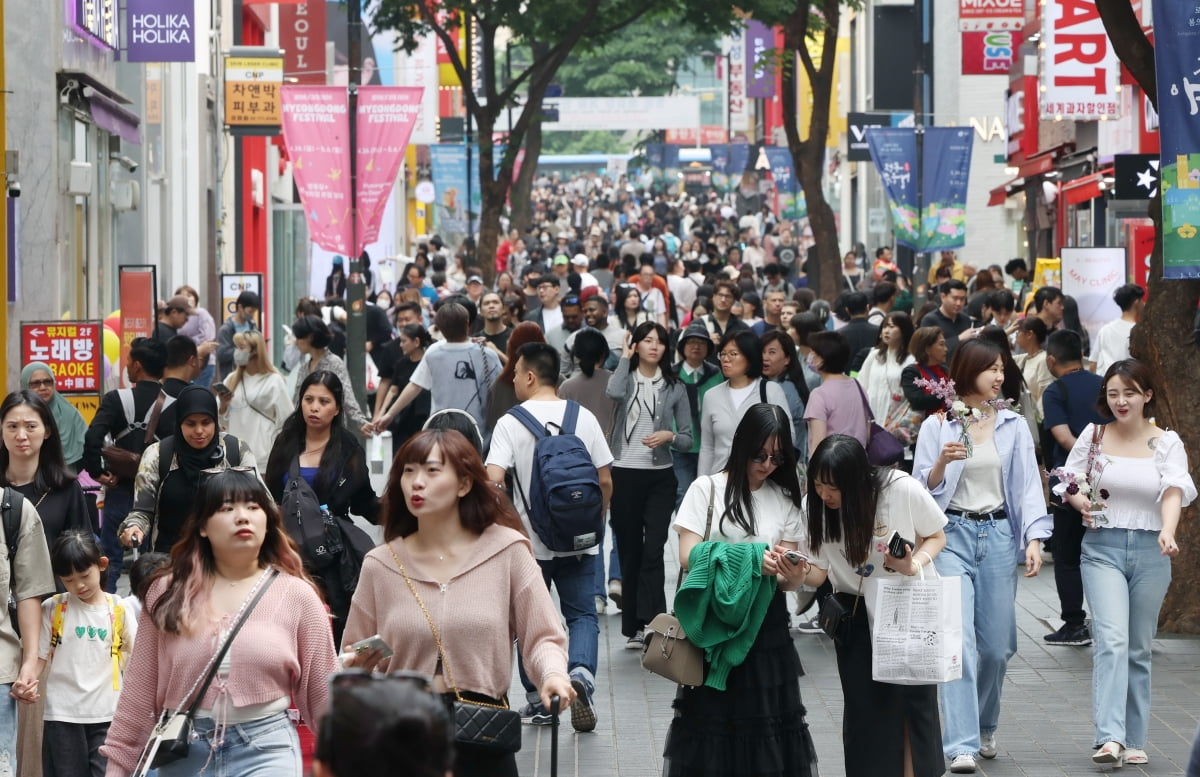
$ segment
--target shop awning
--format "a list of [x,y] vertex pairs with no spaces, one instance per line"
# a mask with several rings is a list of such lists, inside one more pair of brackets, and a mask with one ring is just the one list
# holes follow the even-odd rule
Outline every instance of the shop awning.
[[997,187],[990,190],[989,199],[987,203],[989,207],[1002,205],[1009,196],[1022,190],[1025,182],[1024,177],[1017,177]]
[[1103,196],[1107,188],[1104,178],[1113,176],[1113,169],[1109,167],[1091,175],[1062,183],[1061,189],[1064,200],[1068,205],[1076,205]]
[[140,144],[139,117],[110,98],[95,90],[85,88],[85,94],[93,120],[98,126],[111,134],[120,136],[122,139],[131,143]]

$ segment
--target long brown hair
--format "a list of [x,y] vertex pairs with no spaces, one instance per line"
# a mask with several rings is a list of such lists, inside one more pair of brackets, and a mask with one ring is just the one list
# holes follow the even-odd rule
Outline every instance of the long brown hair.
[[222,505],[229,502],[254,502],[266,513],[266,534],[258,555],[260,564],[269,565],[313,585],[305,573],[300,555],[283,526],[281,514],[263,483],[254,472],[229,469],[200,479],[195,506],[182,527],[179,541],[172,547],[170,564],[157,572],[152,579],[167,577],[166,589],[150,611],[153,623],[165,633],[178,634],[190,630],[207,611],[210,599],[207,588],[215,572],[215,564],[211,543],[199,533]]
[[401,480],[406,465],[424,463],[436,447],[440,452],[444,465],[451,467],[457,476],[467,478],[472,488],[459,500],[458,507],[462,527],[476,534],[482,534],[487,527],[495,523],[517,530],[524,534],[520,518],[509,500],[489,482],[479,451],[459,431],[447,429],[430,429],[421,432],[409,439],[395,456],[389,476],[382,508],[385,541],[389,542],[398,537],[406,537],[419,530],[417,519],[410,511],[402,489]]
[[506,349],[507,362],[498,379],[510,386],[514,385],[517,357],[517,351],[525,344],[532,342],[545,342],[545,338],[541,327],[536,322],[528,321],[518,323],[510,334]]

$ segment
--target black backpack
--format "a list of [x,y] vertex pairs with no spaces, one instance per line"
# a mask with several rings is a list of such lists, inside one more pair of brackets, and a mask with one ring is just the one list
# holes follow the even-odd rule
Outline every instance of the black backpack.
[[[0,496],[0,520],[3,526],[4,540],[7,547],[7,559],[9,566],[10,582],[12,565],[16,554],[20,536],[20,524],[25,498],[21,493],[10,487],[4,487]],[[10,622],[15,633],[20,637],[20,630],[15,601],[10,591],[8,593],[7,600]]]

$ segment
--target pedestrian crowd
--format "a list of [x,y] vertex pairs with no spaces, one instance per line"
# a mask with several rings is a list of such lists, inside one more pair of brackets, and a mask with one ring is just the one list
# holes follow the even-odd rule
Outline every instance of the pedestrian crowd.
[[[532,227],[509,230],[492,258],[430,238],[391,285],[368,280],[367,346],[373,377],[366,406],[356,400],[345,362],[345,260],[336,261],[323,298],[298,300],[281,372],[257,323],[262,300],[245,291],[219,327],[186,285],[162,306],[155,336],[132,340],[120,388],[105,393],[90,425],[56,390],[52,368],[32,362],[1,406],[4,555],[0,565],[11,591],[10,619],[0,619],[0,756],[23,774],[141,776],[152,759],[163,777],[202,772],[300,775],[300,721],[316,732],[314,775],[383,774],[381,763],[410,763],[412,774],[517,775],[511,729],[549,723],[566,707],[576,732],[595,730],[600,618],[616,610],[627,649],[643,650],[657,616],[674,610],[706,657],[704,683],[679,687],[663,752],[666,775],[809,775],[818,771],[798,681],[803,672],[793,639],[824,632],[833,636],[844,702],[843,742],[848,776],[974,774],[978,760],[996,758],[1004,673],[1017,648],[1015,602],[1020,576],[1034,577],[1051,551],[1063,626],[1044,638],[1050,646],[1093,646],[1094,763],[1147,764],[1152,639],[1171,575],[1180,511],[1197,497],[1180,437],[1155,425],[1155,377],[1128,349],[1146,294],[1131,283],[1114,294],[1122,313],[1089,343],[1072,299],[1032,278],[1023,260],[973,265],[943,251],[924,278],[907,278],[886,247],[845,253],[837,298],[818,299],[806,236],[764,207],[715,195],[649,195],[595,176],[535,186]],[[893,684],[877,678],[868,606],[874,587],[929,570],[961,581],[961,678],[940,684]],[[146,752],[173,713],[188,712],[192,733],[173,761]],[[671,541],[684,571],[672,597],[665,569]],[[382,495],[370,483],[373,464],[392,461]],[[507,698],[515,662],[526,699]],[[378,546],[351,516],[382,528]],[[115,595],[127,563],[132,596]],[[493,732],[482,736],[463,720],[485,721]]]

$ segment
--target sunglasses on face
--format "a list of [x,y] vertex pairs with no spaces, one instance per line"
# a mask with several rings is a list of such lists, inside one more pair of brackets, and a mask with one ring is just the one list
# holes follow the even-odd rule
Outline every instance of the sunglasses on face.
[[204,469],[199,472],[198,484],[202,485],[214,476],[228,472],[249,473],[257,478],[258,474],[255,467],[247,466],[233,466],[231,467],[217,467]]
[[29,388],[34,390],[42,388],[49,388],[55,385],[55,379],[43,379],[41,380],[33,380],[29,382]]
[[775,466],[783,466],[785,463],[785,457],[781,454],[767,454],[761,452],[751,457],[751,461],[756,464],[762,464],[768,462]]

